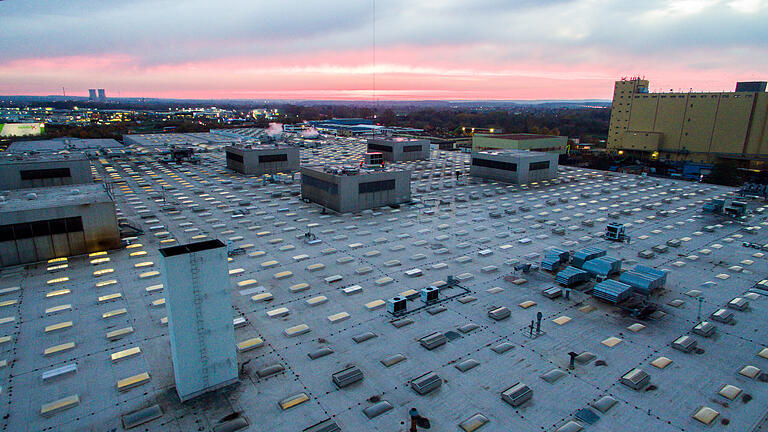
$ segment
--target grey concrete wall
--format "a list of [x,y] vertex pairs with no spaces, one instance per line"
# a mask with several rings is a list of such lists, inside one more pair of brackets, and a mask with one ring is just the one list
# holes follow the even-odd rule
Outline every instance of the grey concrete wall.
[[[0,190],[9,190],[29,188],[68,185],[93,183],[93,178],[91,173],[90,162],[86,159],[65,159],[49,161],[43,160],[11,162],[0,163]],[[58,169],[61,168],[69,168],[71,177],[60,177],[29,180],[23,180],[21,176],[21,171],[33,170]]]
[[532,171],[529,169],[531,161],[525,165],[525,175],[523,183],[528,183],[552,179],[557,177],[558,161],[558,154],[554,153],[547,153],[548,157],[539,159],[544,160],[550,160],[549,168],[545,169],[535,170]]
[[518,174],[520,169],[519,164],[516,172],[479,166],[474,165],[470,165],[470,176],[500,181],[506,183],[511,183],[513,184],[522,183],[518,180],[519,176]]
[[[363,174],[348,177],[351,184],[347,201],[348,212],[356,212],[368,209],[407,202],[411,200],[411,191],[410,182],[411,170],[404,171],[382,172],[377,172],[374,174]],[[359,184],[364,182],[389,180],[395,179],[395,189],[386,191],[363,193],[359,193]]]
[[[229,282],[226,246],[166,257],[161,254],[162,271],[172,357],[177,392],[183,401],[237,380],[238,370]],[[196,260],[197,272],[193,271],[192,260]],[[201,301],[195,305],[196,297]],[[207,372],[208,380],[203,377]]]
[[0,266],[7,266],[46,260],[57,257],[70,256],[93,252],[118,248],[121,244],[120,236],[115,213],[115,206],[113,202],[66,206],[44,209],[34,209],[0,214],[0,225],[6,225],[80,216],[82,219],[83,231],[29,238],[13,241],[0,242]]
[[303,167],[301,169],[301,190],[302,198],[307,199],[322,206],[338,212],[342,212],[341,193],[330,193],[327,191],[308,184],[304,181],[308,177],[312,177],[326,182],[335,185],[338,190],[341,190],[336,176],[312,169]]
[[[470,164],[470,176],[500,181],[505,183],[522,184],[556,178],[558,166],[558,154],[554,153],[537,153],[529,155],[500,156],[473,153],[472,158],[481,158],[487,160],[492,160],[501,162],[514,163],[518,166],[515,172]],[[543,161],[549,161],[549,168],[530,171],[530,164]]]

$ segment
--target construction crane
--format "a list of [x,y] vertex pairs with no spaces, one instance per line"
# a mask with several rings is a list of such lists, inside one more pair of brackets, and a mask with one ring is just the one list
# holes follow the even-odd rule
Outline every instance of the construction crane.
[[612,223],[607,225],[605,230],[604,237],[608,240],[619,242],[623,242],[630,243],[630,237],[626,233],[624,224]]

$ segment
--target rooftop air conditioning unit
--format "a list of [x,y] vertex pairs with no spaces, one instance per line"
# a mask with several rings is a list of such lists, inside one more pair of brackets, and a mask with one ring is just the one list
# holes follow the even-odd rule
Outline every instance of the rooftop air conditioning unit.
[[439,299],[439,288],[432,286],[421,289],[421,300],[425,303],[429,304],[435,302]]
[[397,296],[390,298],[387,302],[387,308],[388,312],[394,315],[404,314],[407,310],[406,298]]

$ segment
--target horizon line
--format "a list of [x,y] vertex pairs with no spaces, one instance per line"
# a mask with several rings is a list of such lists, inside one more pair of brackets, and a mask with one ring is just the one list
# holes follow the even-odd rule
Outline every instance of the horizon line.
[[[197,98],[167,97],[123,96],[117,97],[108,97],[106,102],[118,100],[144,99],[153,100],[201,101],[275,101],[316,102],[359,102],[370,103],[393,102],[540,102],[544,101],[561,102],[612,102],[611,99],[592,98],[564,99],[465,99],[458,98],[446,99],[379,99],[375,100],[365,99],[355,99],[311,98],[223,98],[201,97]],[[4,94],[0,94],[0,98],[4,97],[13,98],[17,97],[36,98],[88,99],[89,96],[68,96],[52,94],[48,95]],[[84,102],[99,102],[103,103],[106,101],[91,101],[87,100]]]

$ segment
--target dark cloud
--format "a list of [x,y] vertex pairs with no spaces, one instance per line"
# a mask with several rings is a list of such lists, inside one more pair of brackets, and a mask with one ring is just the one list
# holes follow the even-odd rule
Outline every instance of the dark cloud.
[[[482,48],[501,61],[598,62],[606,63],[629,56],[656,61],[686,62],[692,65],[734,61],[747,52],[741,63],[758,67],[767,63],[768,6],[764,0],[739,0],[739,8],[734,8],[731,1],[694,0],[629,2],[618,0],[468,0],[378,0],[376,4],[376,43],[378,47],[398,46],[429,47],[451,45]],[[242,0],[203,1],[130,0],[112,1],[59,0],[27,1],[0,1],[0,63],[16,59],[77,56],[122,55],[135,59],[136,68],[229,58],[264,58],[277,55],[300,55],[317,51],[369,51],[373,42],[373,0],[349,0],[257,2]],[[471,53],[457,52],[457,57],[473,60]]]

